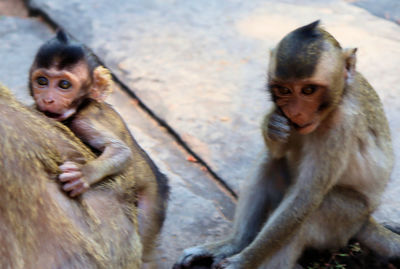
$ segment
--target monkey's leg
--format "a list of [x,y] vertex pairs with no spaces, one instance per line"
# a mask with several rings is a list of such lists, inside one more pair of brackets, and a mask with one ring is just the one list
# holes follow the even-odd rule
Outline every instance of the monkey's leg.
[[297,263],[305,247],[312,247],[318,249],[326,249],[342,247],[346,245],[348,241],[360,227],[362,222],[368,217],[368,208],[363,197],[358,193],[350,189],[339,187],[334,187],[326,196],[320,207],[313,212],[301,225],[298,231],[284,243],[282,247],[267,260],[263,264],[260,268],[266,269],[281,268],[302,268]]
[[292,236],[283,242],[279,242],[275,252],[270,257],[266,259],[262,259],[260,256],[256,265],[253,260],[244,261],[240,259],[240,254],[232,256],[224,260],[220,263],[216,265],[215,269],[231,269],[235,268],[252,269],[276,269],[280,268],[291,269],[299,269],[304,268],[296,263],[302,253],[305,246],[309,237],[310,230],[307,226],[303,225],[293,236]]
[[274,254],[272,258],[265,262],[257,268],[262,269],[276,269],[280,268],[291,269],[299,269],[304,268],[298,264],[297,265],[297,261],[302,253],[304,246],[304,241],[305,235],[300,232],[294,236],[280,249]]
[[232,237],[234,247],[236,248],[238,252],[251,243],[263,226],[270,214],[280,203],[290,183],[286,158],[269,160],[269,157],[265,157],[265,159],[255,172],[249,184],[240,195],[235,215]]
[[158,237],[162,227],[165,216],[164,202],[162,198],[159,194],[157,190],[157,185],[153,182],[148,182],[146,187],[138,190],[139,195],[138,200],[138,216],[139,232],[141,239],[143,247],[143,261],[148,262],[152,261],[153,257],[153,252],[155,248]]
[[[275,227],[269,227],[267,223],[248,247],[239,253],[224,260],[216,268],[258,268],[262,265],[264,266],[260,268],[292,268],[296,266],[296,262],[305,247],[310,247],[318,249],[328,249],[337,248],[345,246],[350,238],[354,236],[368,217],[369,208],[364,196],[357,192],[351,189],[343,187],[333,187],[326,195],[320,206],[309,214],[302,222],[298,222],[295,228],[288,230],[284,230],[289,236],[271,242],[267,242],[268,238],[263,233],[267,232],[271,234],[271,230]],[[278,225],[275,231],[282,229],[282,225]]]
[[394,258],[400,258],[400,235],[396,234],[375,221],[371,216],[365,224],[358,233],[356,237],[360,242],[373,250],[379,254],[383,256]]
[[259,158],[261,162],[249,182],[247,187],[241,192],[235,215],[233,231],[231,235],[225,240],[218,242],[190,248],[185,250],[174,267],[176,269],[190,267],[195,261],[212,258],[215,265],[223,259],[239,252],[251,243],[263,226],[268,217],[281,201],[284,194],[290,183],[286,159],[270,160],[264,152],[263,158]]

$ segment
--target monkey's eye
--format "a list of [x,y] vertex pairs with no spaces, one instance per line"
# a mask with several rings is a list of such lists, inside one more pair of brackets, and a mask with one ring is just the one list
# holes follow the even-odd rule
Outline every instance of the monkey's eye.
[[271,88],[274,93],[278,95],[287,95],[291,93],[291,90],[289,88],[277,85],[272,85]]
[[36,80],[37,83],[42,86],[47,85],[48,85],[48,79],[44,77],[38,77]]
[[302,93],[306,95],[310,95],[314,93],[317,89],[317,86],[313,85],[309,85],[307,86],[302,89]]
[[71,83],[69,81],[65,80],[61,80],[59,83],[59,87],[63,89],[67,89],[71,87]]

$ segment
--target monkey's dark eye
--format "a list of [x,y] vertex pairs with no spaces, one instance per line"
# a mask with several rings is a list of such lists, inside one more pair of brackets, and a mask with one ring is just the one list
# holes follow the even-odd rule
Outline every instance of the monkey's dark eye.
[[65,80],[61,80],[59,83],[59,87],[63,89],[67,89],[71,87],[71,83],[69,81]]
[[272,91],[276,94],[279,95],[287,95],[291,93],[291,90],[289,88],[281,86],[276,85],[272,85],[274,86],[271,86]]
[[40,85],[45,86],[43,85],[48,85],[48,79],[44,77],[38,77],[36,80],[36,82]]
[[310,95],[314,93],[317,89],[317,86],[313,85],[309,85],[307,86],[302,89],[302,93],[306,95]]

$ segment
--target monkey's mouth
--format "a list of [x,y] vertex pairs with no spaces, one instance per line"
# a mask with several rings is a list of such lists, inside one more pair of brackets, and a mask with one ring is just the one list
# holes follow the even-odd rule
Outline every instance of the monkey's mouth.
[[297,123],[292,122],[292,124],[296,131],[301,134],[306,134],[310,133],[314,131],[318,125],[317,123],[319,122],[313,122],[301,125],[295,124]]
[[301,125],[297,124],[293,122],[292,123],[295,129],[300,129],[305,128],[313,124],[313,122]]
[[50,112],[51,111],[43,111],[43,112],[47,117],[55,119],[60,118],[62,114]]

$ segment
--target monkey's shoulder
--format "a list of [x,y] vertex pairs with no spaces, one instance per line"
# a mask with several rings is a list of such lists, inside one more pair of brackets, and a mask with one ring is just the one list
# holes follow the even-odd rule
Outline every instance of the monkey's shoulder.
[[129,132],[127,127],[124,121],[118,112],[109,104],[102,102],[101,103],[94,100],[90,100],[82,105],[75,115],[71,122],[65,124],[72,129],[80,128],[80,126],[87,126],[91,128],[103,130],[113,134],[118,137],[125,142],[127,135]]
[[344,113],[347,118],[352,117],[354,121],[344,121],[347,122],[352,122],[353,126],[349,128],[354,130],[355,133],[362,133],[371,134],[376,139],[381,139],[390,145],[390,131],[389,126],[383,107],[383,105],[376,91],[362,74],[357,72],[355,75],[353,80],[348,89],[343,107],[346,108],[342,111],[350,111],[350,113]]
[[378,94],[375,90],[367,80],[361,73],[357,73],[354,81],[355,85],[353,87],[357,89],[358,93],[358,98],[361,108],[369,123],[374,125],[379,122],[380,127],[388,128],[387,120],[383,109],[383,105],[380,98]]
[[118,113],[110,104],[104,102],[100,102],[93,100],[89,99],[83,104],[80,107],[75,115],[75,118],[79,119],[86,118],[113,118],[114,120],[118,119],[122,120],[121,116]]
[[375,90],[368,81],[361,73],[357,72],[356,73],[354,77],[353,82],[351,85],[352,90],[357,92],[359,95],[359,99],[363,101],[371,102],[379,104],[381,104],[380,98]]

